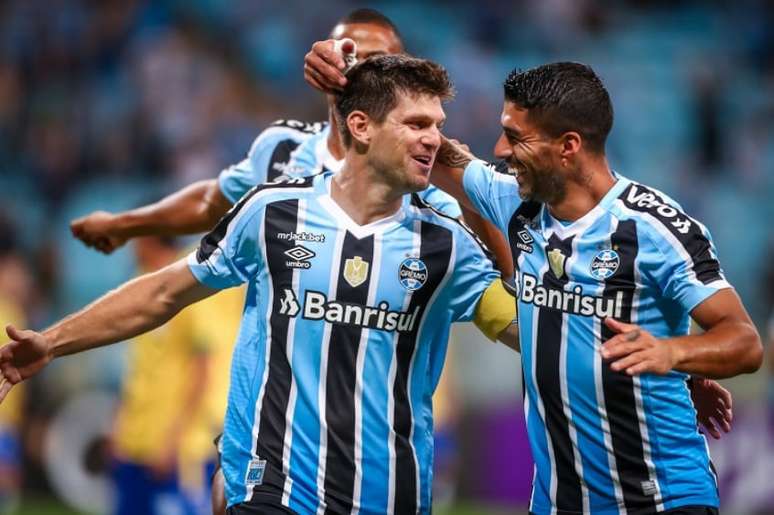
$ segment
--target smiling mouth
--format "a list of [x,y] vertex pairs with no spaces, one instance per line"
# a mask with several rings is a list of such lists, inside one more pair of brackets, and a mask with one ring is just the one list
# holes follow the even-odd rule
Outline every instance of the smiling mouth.
[[431,166],[432,162],[432,158],[433,157],[424,155],[422,156],[412,156],[412,159],[419,164],[423,168],[427,168],[428,170]]
[[513,175],[518,178],[524,175],[524,167],[519,164],[514,163],[509,161],[508,166],[508,171]]

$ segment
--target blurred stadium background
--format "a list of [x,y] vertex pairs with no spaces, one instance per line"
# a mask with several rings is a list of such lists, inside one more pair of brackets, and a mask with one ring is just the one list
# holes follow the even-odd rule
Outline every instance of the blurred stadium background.
[[[134,254],[126,247],[108,258],[84,247],[70,236],[68,221],[97,209],[116,211],[158,198],[192,181],[214,177],[225,166],[242,159],[257,133],[277,118],[326,119],[323,100],[302,82],[302,59],[313,41],[324,38],[337,18],[362,5],[341,0],[325,2],[230,0],[5,0],[0,2],[0,298],[33,328],[41,328],[136,274]],[[448,106],[448,134],[467,142],[481,156],[489,156],[498,132],[502,80],[514,66],[522,69],[549,61],[578,60],[592,65],[610,88],[616,116],[608,153],[615,171],[665,190],[712,230],[727,276],[739,292],[766,341],[771,341],[774,302],[774,5],[770,1],[739,0],[735,2],[543,0],[544,1],[372,2],[400,27],[409,52],[446,65],[457,86],[457,99]],[[524,513],[532,472],[521,411],[519,357],[509,351],[487,344],[471,328],[460,327],[452,344],[444,409],[446,427],[457,436],[444,441],[438,459],[438,513]],[[56,415],[73,399],[90,391],[86,406],[110,405],[110,396],[121,391],[126,345],[59,361],[29,385],[17,424],[23,447],[22,502],[13,513],[48,514],[80,513],[77,504],[109,487],[87,473],[82,483],[62,479],[78,475],[71,471],[102,468],[97,445],[80,457],[51,442],[52,423],[68,424]],[[774,513],[774,382],[768,369],[725,383],[735,395],[734,432],[711,444],[726,513]],[[105,414],[78,415],[72,427],[54,426],[59,437],[104,425]]]

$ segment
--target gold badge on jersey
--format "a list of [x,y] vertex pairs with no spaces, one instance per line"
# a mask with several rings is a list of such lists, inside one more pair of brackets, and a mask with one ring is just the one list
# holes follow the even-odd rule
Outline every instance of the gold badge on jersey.
[[354,258],[346,259],[343,274],[344,278],[352,287],[356,287],[365,282],[368,276],[369,263],[365,261],[359,256],[355,256]]
[[564,267],[566,256],[558,249],[553,249],[547,253],[548,257],[549,264],[552,271],[557,278],[561,278],[564,274]]

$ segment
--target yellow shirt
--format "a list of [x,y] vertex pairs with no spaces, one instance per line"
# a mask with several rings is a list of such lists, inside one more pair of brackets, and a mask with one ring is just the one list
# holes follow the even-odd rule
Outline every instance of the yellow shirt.
[[[136,338],[129,350],[129,363],[114,433],[114,445],[119,456],[137,463],[150,464],[166,449],[168,436],[175,421],[184,421],[184,431],[181,436],[179,463],[184,476],[198,479],[201,474],[201,462],[214,455],[213,438],[221,431],[228,385],[230,359],[244,302],[244,288],[236,288],[220,292],[183,310],[174,318],[158,329]],[[209,360],[204,396],[195,413],[185,413],[183,404],[191,390],[196,361],[204,356]]]
[[[24,396],[23,385],[15,385],[0,405],[0,426],[18,427],[21,417]],[[0,298],[0,319],[3,329],[6,325],[11,324],[18,328],[24,328],[25,321],[21,310],[8,299]],[[5,340],[9,340],[6,335]]]
[[208,381],[203,402],[199,411],[194,417],[191,430],[186,433],[181,444],[180,471],[184,482],[192,484],[192,474],[199,471],[200,465],[215,456],[214,438],[222,432],[230,378],[230,369],[233,347],[236,340],[245,299],[245,287],[239,287],[222,291],[207,299],[189,307],[193,320],[195,333],[200,340],[210,342],[210,359],[208,372]]

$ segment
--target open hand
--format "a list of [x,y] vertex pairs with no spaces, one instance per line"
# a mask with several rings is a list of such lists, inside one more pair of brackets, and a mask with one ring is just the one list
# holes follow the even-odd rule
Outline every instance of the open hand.
[[717,382],[712,380],[700,378],[693,378],[691,392],[691,396],[697,412],[697,419],[706,432],[716,439],[721,438],[721,430],[726,433],[730,432],[733,415],[732,408],[732,398],[731,393]]
[[42,334],[31,330],[19,330],[9,324],[5,330],[12,341],[0,348],[0,403],[4,399],[13,386],[35,374],[51,361],[52,357],[49,351],[49,347],[45,338]]

